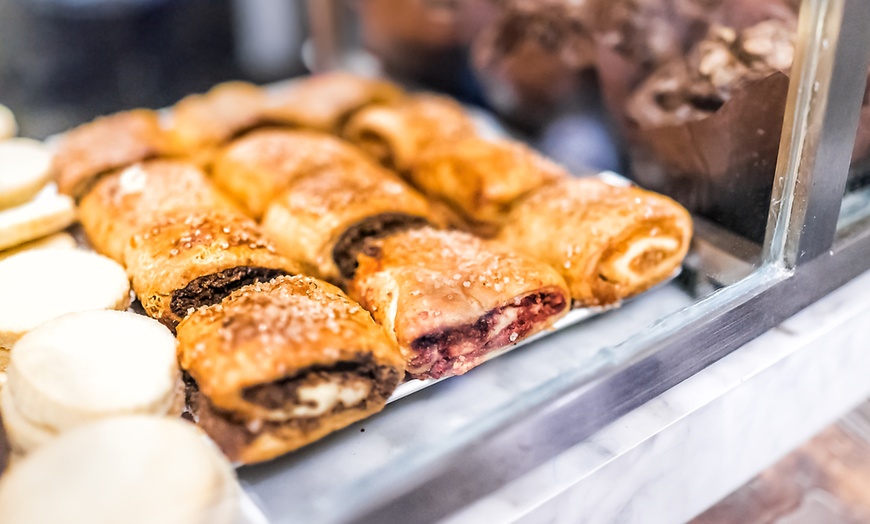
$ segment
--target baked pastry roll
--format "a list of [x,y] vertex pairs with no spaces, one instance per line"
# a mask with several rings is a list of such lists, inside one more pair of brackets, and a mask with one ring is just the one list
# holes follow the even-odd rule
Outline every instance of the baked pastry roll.
[[681,206],[667,197],[634,187],[616,187],[594,178],[576,179],[568,178],[543,187],[515,206],[497,238],[516,249],[534,256],[558,269],[569,285],[576,306],[595,306],[612,304],[643,291],[668,278],[681,264],[688,250],[692,234],[692,223],[689,213]]
[[157,113],[150,110],[138,109],[105,116],[80,126],[64,134],[59,144],[52,163],[52,171],[57,180],[59,191],[78,200],[89,190],[98,177],[108,172],[140,161],[165,155],[169,150],[165,135],[160,126]]
[[394,104],[369,107],[359,112],[350,119],[343,132],[345,137],[372,155],[387,167],[403,172],[409,171],[421,153],[430,147],[475,136],[475,125],[459,104],[451,99],[436,95],[422,94],[408,97]]
[[387,81],[375,79],[339,72],[333,72],[313,76],[293,83],[288,87],[273,94],[266,112],[266,118],[273,122],[329,132],[337,133],[353,113],[368,105],[395,102],[403,96],[402,90],[397,86]]
[[184,317],[200,306],[216,304],[233,291],[255,282],[268,281],[276,276],[303,273],[299,264],[279,254],[273,244],[267,240],[256,223],[241,215],[220,211],[198,211],[180,210],[161,216],[132,238],[125,252],[125,262],[135,291],[146,313],[173,329]]
[[193,401],[193,410],[201,426],[231,459],[245,463],[264,461],[305,445],[382,409],[403,375],[403,360],[399,350],[368,313],[334,286],[310,277],[277,277],[269,283],[259,283],[234,292],[218,304],[198,309],[178,326],[179,361],[199,387]]
[[515,201],[541,186],[568,175],[564,169],[518,142],[505,140],[491,141],[475,137],[432,148],[420,155],[408,179],[426,195],[445,202],[456,211],[480,233],[494,233],[494,229],[504,218]]
[[79,207],[79,218],[91,244],[97,251],[122,262],[125,249],[133,235],[160,216],[169,212],[185,210],[190,211],[216,209],[232,210],[233,206],[210,182],[202,171],[194,165],[186,162],[171,160],[154,160],[136,164],[101,178],[82,200]]
[[351,277],[356,267],[356,255],[366,238],[384,236],[401,230],[440,222],[432,213],[426,199],[393,174],[378,166],[366,162],[340,165],[322,169],[311,175],[295,181],[286,192],[272,202],[265,214],[262,225],[265,231],[287,255],[315,267],[317,276],[335,282]]
[[218,155],[212,166],[212,176],[215,182],[231,196],[253,217],[259,219],[270,202],[295,180],[323,167],[337,164],[370,163],[369,159],[359,150],[346,142],[321,132],[297,130],[264,129],[254,131],[233,142]]
[[465,373],[486,359],[487,354],[521,340],[548,327],[569,310],[570,296],[565,282],[556,270],[544,263],[463,232],[437,230],[425,227],[400,232],[384,238],[367,240],[358,258],[359,266],[348,286],[349,295],[360,302],[397,342],[405,358],[408,373],[415,378],[437,378]]
[[206,93],[187,96],[175,104],[172,109],[168,134],[173,148],[177,153],[191,158],[201,165],[207,165],[218,146],[262,123],[266,97],[263,91],[255,85],[244,82],[227,82],[215,86]]

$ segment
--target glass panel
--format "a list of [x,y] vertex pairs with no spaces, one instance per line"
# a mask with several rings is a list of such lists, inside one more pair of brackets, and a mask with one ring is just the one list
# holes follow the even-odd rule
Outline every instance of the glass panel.
[[868,76],[863,99],[859,112],[859,123],[851,158],[851,164],[845,194],[843,198],[837,230],[844,231],[870,217],[870,76]]
[[[452,378],[389,405],[383,412],[297,452],[262,465],[241,468],[238,473],[255,503],[274,521],[342,520],[393,494],[381,479],[425,478],[439,459],[484,435],[494,421],[522,417],[527,399],[554,400],[565,387],[642,357],[644,345],[733,304],[771,282],[773,272],[762,265],[761,256],[793,56],[797,10],[792,0],[626,0],[622,1],[356,0],[336,2],[345,17],[336,36],[352,51],[339,62],[352,70],[380,70],[410,89],[440,90],[462,101],[488,135],[517,137],[568,168],[575,177],[596,177],[612,185],[632,183],[671,197],[693,212],[695,238],[680,275],[623,302],[619,307],[492,360],[462,377]],[[139,106],[161,107],[225,79],[238,78],[266,82],[301,72],[300,2],[139,1],[135,2],[0,0],[0,101],[16,110],[23,135],[43,137],[103,113]]]
[[[735,297],[712,293],[723,288],[747,294],[769,283],[772,275],[759,270],[796,38],[797,6],[792,2],[713,2],[714,8],[700,2],[606,2],[606,6],[569,2],[419,2],[360,0],[347,2],[360,29],[361,44],[378,60],[376,67],[408,85],[443,91],[496,116],[498,131],[527,142],[569,168],[575,176],[602,176],[602,171],[619,173],[641,186],[671,196],[693,212],[696,238],[679,279],[627,301],[622,308],[560,331],[481,366],[463,377],[453,378],[388,406],[381,414],[295,454],[267,464],[241,469],[241,477],[268,517],[341,520],[394,495],[392,489],[425,479],[449,453],[485,435],[493,422],[522,416],[522,407],[529,398],[554,398],[566,383],[623,365],[642,349],[636,340],[648,340],[720,309]],[[371,71],[372,61],[355,47],[343,65],[358,71]]]

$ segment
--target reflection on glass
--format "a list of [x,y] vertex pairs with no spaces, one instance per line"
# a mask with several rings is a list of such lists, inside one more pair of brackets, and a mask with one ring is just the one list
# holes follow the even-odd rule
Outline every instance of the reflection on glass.
[[852,154],[851,164],[846,189],[841,208],[838,224],[838,230],[842,230],[870,216],[870,75],[868,75],[865,91],[859,115],[858,129]]
[[[478,422],[498,412],[508,414],[532,392],[555,396],[558,381],[618,366],[645,349],[630,342],[644,339],[667,319],[681,327],[716,305],[709,295],[722,288],[733,295],[755,289],[764,235],[794,51],[796,7],[791,1],[711,0],[542,0],[356,0],[349,3],[355,10],[363,43],[379,59],[383,71],[427,89],[438,89],[460,98],[483,135],[521,138],[569,169],[574,176],[601,179],[554,183],[537,201],[524,192],[509,202],[495,201],[494,215],[528,206],[535,220],[513,214],[500,239],[516,250],[540,257],[546,249],[559,256],[547,261],[566,277],[589,278],[605,289],[644,271],[630,266],[662,267],[653,281],[639,283],[628,292],[581,304],[588,307],[613,306],[615,311],[594,310],[595,318],[559,331],[538,342],[388,407],[386,412],[281,459],[242,470],[241,477],[270,517],[304,520],[329,513],[344,493],[385,469],[413,468],[419,455],[449,448],[481,427]],[[42,79],[31,54],[0,59],[0,87],[11,84],[19,73],[35,83],[34,90],[18,88],[9,103],[20,108],[26,131],[39,113],[65,116],[40,130],[85,120],[97,113],[141,105],[160,106],[242,72],[231,56],[232,10],[224,6],[222,18],[199,27],[195,13],[170,17],[192,40],[147,40],[145,48],[118,35],[119,46],[107,35],[106,64],[90,64],[96,73],[76,79],[75,89],[65,91],[49,80],[64,76],[59,64],[50,62]],[[387,133],[367,128],[356,143],[382,150],[398,144],[415,148],[445,123],[447,111],[417,111],[408,100],[377,100],[369,115],[375,123],[405,121],[425,113],[424,125],[386,126]],[[449,159],[472,160],[433,190],[391,162],[392,168],[425,193],[459,188],[448,216],[466,199],[479,206],[480,194],[465,195],[470,180],[501,175],[499,160],[511,156],[489,143],[478,152],[471,139]],[[693,213],[694,241],[679,278],[670,278],[689,238],[686,213],[665,213],[643,201],[653,198],[669,210],[674,202],[639,190],[616,191],[629,181],[672,198]],[[202,70],[190,67],[195,35],[207,34],[211,23],[222,45],[203,55]],[[356,115],[343,115],[323,128],[344,128],[341,138],[352,139],[351,124],[361,122],[366,112],[355,106]],[[92,30],[127,27],[128,22],[103,17],[87,22]],[[169,0],[142,9],[159,18],[182,4]],[[620,195],[589,206],[587,215],[580,209],[593,192]],[[45,24],[43,14],[26,7],[7,12]],[[286,109],[319,109],[298,100]],[[0,0],[0,33],[3,29],[4,1]],[[631,256],[636,248],[648,257]],[[316,96],[331,89],[314,89]],[[469,109],[476,102],[484,111]]]

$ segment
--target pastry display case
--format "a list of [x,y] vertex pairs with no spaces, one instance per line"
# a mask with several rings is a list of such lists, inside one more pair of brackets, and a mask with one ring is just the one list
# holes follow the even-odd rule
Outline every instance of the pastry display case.
[[[58,190],[78,200],[78,218],[90,246],[127,267],[140,309],[178,334],[181,367],[195,391],[187,409],[237,467],[246,522],[423,522],[440,520],[496,491],[719,360],[870,268],[870,33],[870,5],[859,0],[749,1],[683,0],[568,1],[564,0],[312,0],[304,4],[308,39],[299,51],[311,73],[264,85],[228,83],[165,108],[181,96],[96,108],[97,113],[119,112],[55,137]],[[328,377],[365,370],[365,392],[362,407],[318,414],[318,429],[275,418],[274,370],[290,367]],[[317,349],[291,359],[251,345],[255,335],[275,346],[306,344]],[[128,184],[157,188],[149,198],[119,205],[118,195]],[[263,81],[231,66],[182,94],[240,76]],[[33,134],[54,135],[97,115],[87,113],[76,123],[32,125]],[[237,422],[251,411],[265,412],[266,433]],[[302,322],[307,336],[292,341],[278,328]],[[112,155],[92,154],[94,141],[111,145]],[[156,139],[151,132],[170,121],[171,134]],[[436,318],[481,319],[456,327]],[[283,180],[271,175],[281,170],[306,173]],[[0,61],[7,79],[17,60]],[[128,111],[142,104],[164,112]],[[257,434],[239,445],[239,431]]]

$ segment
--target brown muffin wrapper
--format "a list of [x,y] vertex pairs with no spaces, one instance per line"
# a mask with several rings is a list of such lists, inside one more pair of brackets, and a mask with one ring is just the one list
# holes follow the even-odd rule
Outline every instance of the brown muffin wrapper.
[[708,117],[680,125],[646,129],[635,128],[632,132],[632,176],[644,187],[670,195],[690,210],[706,216],[754,240],[759,240],[763,237],[781,133],[789,80],[785,74],[778,72],[734,92],[732,98]]

